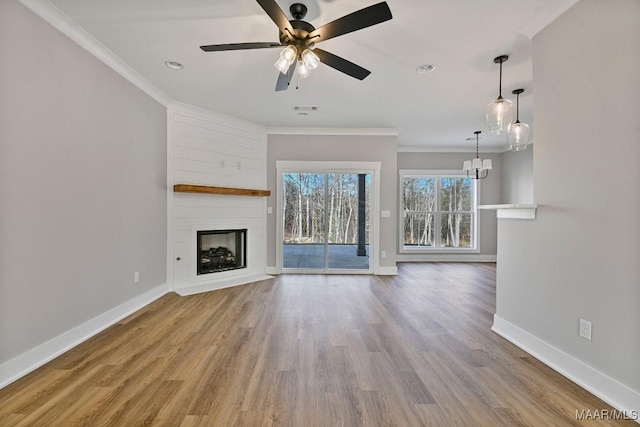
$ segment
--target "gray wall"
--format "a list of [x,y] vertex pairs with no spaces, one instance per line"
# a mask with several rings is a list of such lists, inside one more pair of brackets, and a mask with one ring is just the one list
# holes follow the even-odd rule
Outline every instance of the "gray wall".
[[[0,2],[0,172],[0,364],[166,281],[166,109],[14,0]],[[140,272],[141,284],[133,285],[133,273]]]
[[392,213],[390,218],[380,218],[380,242],[379,250],[387,253],[386,258],[380,260],[380,267],[396,267],[396,217],[397,205],[396,201],[397,185],[396,153],[397,136],[341,136],[319,135],[269,135],[267,145],[267,184],[272,193],[268,200],[268,206],[273,207],[274,214],[267,217],[268,241],[267,246],[268,254],[267,265],[272,267],[276,265],[275,253],[278,242],[276,240],[276,217],[275,213],[277,192],[276,160],[296,161],[348,161],[381,162],[380,193],[380,210],[388,210]]
[[503,153],[502,169],[502,203],[507,204],[534,204],[533,187],[533,156],[534,146],[530,145],[526,150],[517,152],[507,152]]
[[[640,84],[640,2],[636,0],[582,0],[533,39],[533,63],[535,134],[534,166],[535,201],[539,206],[536,221],[500,220],[497,283],[497,315],[636,391],[640,391],[640,332],[640,261]],[[589,342],[578,336],[579,317],[593,322],[593,340]]]
[[[437,153],[415,152],[399,152],[398,157],[398,170],[403,169],[462,170],[462,165],[464,161],[475,157],[475,153]],[[479,204],[496,204],[501,203],[501,184],[502,154],[481,153],[481,158],[492,159],[493,169],[487,178],[480,181],[480,187]],[[479,210],[480,255],[487,256],[496,256],[496,244],[497,226],[495,210]],[[402,260],[409,260],[438,259],[443,257],[436,255],[421,255],[401,254]],[[446,259],[469,259],[469,255],[461,254],[447,254]]]

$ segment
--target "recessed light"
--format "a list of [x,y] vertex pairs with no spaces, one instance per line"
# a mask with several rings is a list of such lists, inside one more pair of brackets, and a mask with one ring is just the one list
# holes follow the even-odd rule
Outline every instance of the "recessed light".
[[435,70],[435,66],[430,64],[426,64],[426,65],[417,66],[416,71],[421,74],[429,73]]
[[175,70],[181,70],[185,67],[182,64],[176,61],[165,61],[165,65],[169,68]]

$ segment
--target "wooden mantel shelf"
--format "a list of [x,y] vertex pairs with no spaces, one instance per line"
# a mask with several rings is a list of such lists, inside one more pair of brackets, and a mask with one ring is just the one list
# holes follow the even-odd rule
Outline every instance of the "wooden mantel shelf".
[[244,196],[265,197],[270,195],[270,190],[247,189],[241,188],[220,187],[212,186],[207,186],[184,184],[174,184],[174,192],[192,193],[211,194],[223,195]]

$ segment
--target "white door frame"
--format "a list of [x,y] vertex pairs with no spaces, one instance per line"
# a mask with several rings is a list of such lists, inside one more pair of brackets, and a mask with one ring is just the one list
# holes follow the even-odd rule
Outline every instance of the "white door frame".
[[[283,174],[288,173],[369,173],[372,177],[371,200],[372,240],[369,245],[369,255],[370,259],[369,270],[338,270],[334,269],[327,271],[323,269],[321,274],[361,274],[365,272],[377,274],[380,269],[378,248],[380,235],[379,213],[380,209],[380,176],[381,162],[335,161],[276,161],[277,184],[276,225],[276,269],[279,275],[283,272],[283,238],[284,234],[283,219],[284,209],[282,197]],[[318,273],[318,270],[296,270],[295,273]]]

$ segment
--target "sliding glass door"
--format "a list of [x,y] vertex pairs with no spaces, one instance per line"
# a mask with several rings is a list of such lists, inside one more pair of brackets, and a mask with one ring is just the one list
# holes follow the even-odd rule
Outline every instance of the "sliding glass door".
[[371,195],[371,173],[356,171],[316,171],[312,172],[282,172],[282,186],[281,190],[283,210],[282,263],[283,270],[306,272],[347,271],[367,272],[371,270],[369,252],[371,229],[370,215]]
[[325,173],[284,173],[282,187],[284,213],[283,218],[283,268],[290,269],[325,270],[325,244],[326,240],[325,223]]

